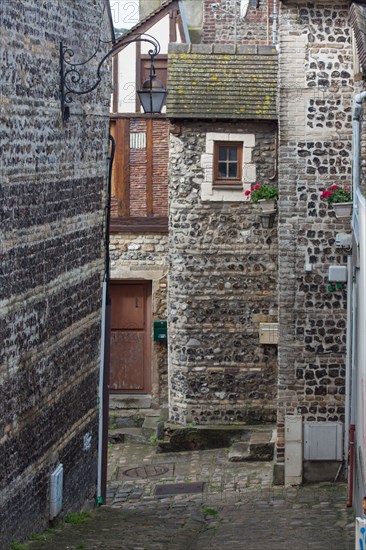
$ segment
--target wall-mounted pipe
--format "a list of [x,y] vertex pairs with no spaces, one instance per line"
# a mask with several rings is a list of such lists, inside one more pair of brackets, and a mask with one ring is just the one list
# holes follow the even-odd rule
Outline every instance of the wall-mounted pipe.
[[110,134],[109,138],[110,144],[110,153],[108,157],[108,176],[106,204],[105,229],[105,270],[102,291],[101,343],[99,381],[99,392],[98,396],[99,406],[98,450],[97,479],[97,491],[96,500],[98,506],[106,503],[107,456],[109,400],[109,374],[110,352],[111,303],[109,290],[110,278],[110,258],[109,254],[110,236],[110,220],[111,198],[112,170],[115,151],[115,143],[113,138]]
[[349,475],[348,494],[348,498],[347,507],[353,507],[353,490],[354,468],[354,458],[355,452],[354,454],[355,446],[355,425],[351,423],[350,427],[349,438]]
[[[358,212],[357,193],[360,187],[360,172],[361,150],[361,122],[362,104],[366,97],[366,91],[359,94],[355,97],[353,109],[353,136],[352,140],[353,158],[352,184],[353,202],[353,220],[357,217]],[[358,242],[358,235],[355,235],[357,240]]]
[[351,387],[352,373],[351,369],[352,363],[352,330],[353,320],[352,316],[353,302],[353,279],[352,256],[348,256],[347,261],[347,318],[346,341],[346,359],[345,382],[345,425],[344,448],[344,457],[346,472],[348,467],[349,441],[349,432],[351,421]]
[[278,174],[278,152],[279,154],[278,147],[278,128],[277,128],[275,136],[275,152],[274,167],[274,171],[272,176],[268,178],[271,182],[272,181],[276,179]]
[[272,42],[273,44],[277,44],[277,15],[278,17],[277,10],[277,0],[273,0],[273,25]]

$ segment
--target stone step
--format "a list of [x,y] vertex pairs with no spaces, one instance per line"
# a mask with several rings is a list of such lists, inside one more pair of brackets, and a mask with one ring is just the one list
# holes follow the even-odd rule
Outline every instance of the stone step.
[[163,438],[159,432],[158,446],[157,448],[158,452],[175,452],[191,450],[199,450],[229,447],[230,448],[237,442],[248,444],[248,449],[246,452],[244,444],[242,447],[243,454],[247,454],[250,460],[255,460],[254,456],[263,456],[263,460],[267,460],[271,453],[270,448],[274,448],[274,426],[270,425],[257,425],[251,426],[244,424],[218,425],[184,426],[169,423],[164,423]]
[[275,430],[268,430],[261,432],[253,432],[248,442],[234,442],[229,451],[228,456],[228,460],[232,462],[257,461],[272,461],[274,456],[275,436]]
[[149,439],[153,436],[157,436],[158,427],[160,422],[160,416],[146,416],[142,426],[142,432],[146,439]]
[[147,443],[146,437],[143,435],[142,428],[124,427],[125,428],[110,429],[108,433],[108,439],[110,443],[128,443],[126,442],[135,443]]
[[109,410],[129,409],[133,409],[137,410],[144,409],[150,409],[151,405],[152,399],[150,395],[140,395],[118,394],[110,394],[109,399]]
[[109,420],[109,430],[121,428],[141,428],[145,417],[137,413],[135,414],[129,414],[120,416],[117,412],[117,415],[114,411],[110,411]]
[[159,418],[161,413],[160,409],[127,409],[125,410],[120,409],[116,410],[109,410],[109,428],[112,429],[127,427],[137,427],[139,428],[143,426],[145,418]]

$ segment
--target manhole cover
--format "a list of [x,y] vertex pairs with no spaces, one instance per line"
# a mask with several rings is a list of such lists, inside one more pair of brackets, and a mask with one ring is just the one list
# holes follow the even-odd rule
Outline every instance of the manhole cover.
[[126,477],[134,479],[143,479],[160,476],[168,472],[170,468],[170,465],[165,465],[159,464],[161,465],[146,465],[137,467],[122,471],[119,468],[117,479],[121,479],[122,477]]
[[184,483],[162,484],[156,485],[155,490],[155,496],[172,495],[189,494],[202,493],[204,486],[204,482],[195,482],[191,483]]

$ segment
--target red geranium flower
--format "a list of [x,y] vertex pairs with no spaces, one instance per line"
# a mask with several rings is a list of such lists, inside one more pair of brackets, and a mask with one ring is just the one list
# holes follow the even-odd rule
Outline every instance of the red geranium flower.
[[245,196],[249,196],[251,192],[250,190],[246,190],[244,193]]

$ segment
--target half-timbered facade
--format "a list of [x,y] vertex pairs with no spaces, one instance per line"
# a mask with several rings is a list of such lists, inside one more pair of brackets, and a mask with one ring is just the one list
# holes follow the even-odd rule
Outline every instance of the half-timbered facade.
[[161,48],[154,64],[157,76],[167,86],[167,45],[171,42],[186,43],[187,35],[177,0],[169,0],[120,38],[121,49],[113,58],[113,76],[114,82],[111,112],[111,130],[116,142],[112,187],[111,246],[112,335],[111,360],[111,407],[126,408],[134,407],[147,408],[167,404],[167,354],[166,339],[153,340],[153,324],[158,321],[163,327],[167,317],[168,188],[169,124],[163,109],[162,115],[144,115],[135,92],[148,77],[150,68],[149,44],[142,42],[127,43],[139,34],[147,34],[158,38]]

